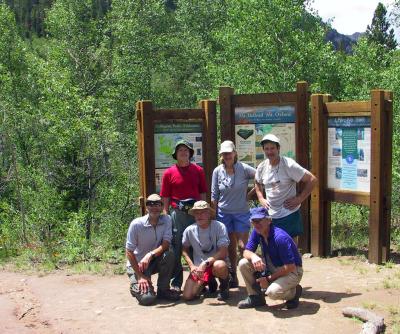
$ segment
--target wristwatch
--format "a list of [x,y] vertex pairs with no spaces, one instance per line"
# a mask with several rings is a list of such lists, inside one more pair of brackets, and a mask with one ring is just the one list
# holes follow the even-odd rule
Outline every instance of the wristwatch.
[[211,262],[207,260],[205,261],[206,267],[209,267],[210,263]]

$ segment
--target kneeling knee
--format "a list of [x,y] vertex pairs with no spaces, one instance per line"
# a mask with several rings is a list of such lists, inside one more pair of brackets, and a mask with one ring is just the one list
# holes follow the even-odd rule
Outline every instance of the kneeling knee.
[[239,261],[238,266],[239,270],[241,271],[245,268],[246,268],[250,265],[252,264],[247,260],[248,259],[243,258]]

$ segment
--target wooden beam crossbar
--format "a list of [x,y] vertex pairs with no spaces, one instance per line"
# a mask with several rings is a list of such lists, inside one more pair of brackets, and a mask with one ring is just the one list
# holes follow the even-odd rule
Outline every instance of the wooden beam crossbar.
[[272,104],[276,105],[283,104],[295,104],[297,101],[297,92],[282,92],[280,93],[270,93],[248,94],[241,94],[233,96],[232,103],[235,107],[239,106],[264,105]]

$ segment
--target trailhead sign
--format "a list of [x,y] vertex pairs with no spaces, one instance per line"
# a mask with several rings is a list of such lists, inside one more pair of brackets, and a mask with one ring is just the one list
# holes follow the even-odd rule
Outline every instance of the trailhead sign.
[[155,170],[156,190],[157,194],[160,191],[162,176],[165,170],[177,162],[172,158],[172,152],[174,151],[175,143],[180,140],[186,140],[191,144],[194,150],[194,154],[191,160],[197,164],[203,167],[202,136],[202,127],[201,123],[185,123],[182,122],[178,123],[155,123],[154,128],[154,141],[155,163]]
[[295,159],[295,105],[272,105],[270,106],[262,106],[240,107],[235,107],[235,141],[239,160],[255,168],[265,159],[263,150],[260,143],[264,135],[271,133],[277,136],[280,140],[281,147],[280,154],[291,158]]
[[327,164],[328,188],[366,192],[370,192],[371,156],[371,136],[370,117],[330,117],[328,120],[328,145]]

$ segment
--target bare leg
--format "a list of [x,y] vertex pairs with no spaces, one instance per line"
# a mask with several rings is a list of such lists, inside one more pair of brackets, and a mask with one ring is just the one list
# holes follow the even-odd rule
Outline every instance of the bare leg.
[[243,252],[247,243],[248,239],[248,232],[238,232],[237,235],[238,245],[238,249],[240,254],[240,258],[243,258]]
[[228,267],[225,261],[221,260],[218,260],[214,262],[212,270],[213,275],[218,278],[225,279],[228,277],[228,273],[229,273]]
[[219,286],[219,291],[217,299],[223,301],[228,299],[229,297],[229,285],[230,277],[227,263],[222,260],[218,260],[214,262],[212,270],[214,276],[219,278],[220,283]]
[[193,299],[197,297],[199,294],[203,286],[203,285],[201,282],[192,280],[191,278],[188,278],[185,283],[182,298],[183,296],[183,299],[188,301]]
[[231,265],[231,271],[236,272],[237,264],[237,233],[233,232],[232,231],[229,235],[230,243],[228,248],[229,258]]

